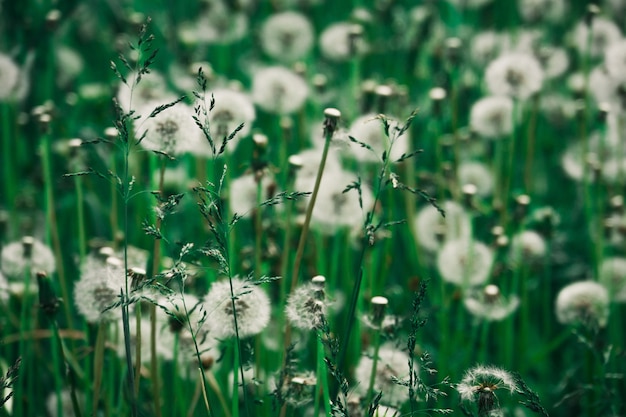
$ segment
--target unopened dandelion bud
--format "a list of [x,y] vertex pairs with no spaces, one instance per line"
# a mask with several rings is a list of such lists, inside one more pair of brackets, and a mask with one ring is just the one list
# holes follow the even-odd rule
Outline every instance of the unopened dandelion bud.
[[491,228],[491,234],[495,237],[497,237],[503,235],[505,231],[503,227],[501,225],[497,225]]
[[288,116],[282,116],[280,119],[279,124],[282,134],[284,140],[288,140],[291,138],[294,124],[292,118]]
[[70,139],[67,143],[70,158],[76,158],[82,145],[82,140],[78,138],[73,138],[75,139]]
[[58,26],[61,19],[62,15],[61,11],[57,9],[52,9],[46,14],[45,18],[45,22],[46,26],[50,31],[54,31]]
[[509,244],[509,239],[507,236],[503,235],[499,236],[498,236],[496,240],[496,245],[499,247],[503,248],[508,246]]
[[140,284],[146,279],[147,273],[145,269],[138,267],[132,267],[128,269],[127,274],[131,281],[131,289],[135,289],[139,288]]
[[303,159],[298,155],[292,155],[288,158],[288,162],[291,169],[296,170],[297,170],[303,167],[304,163]]
[[518,195],[515,199],[516,206],[515,211],[516,216],[518,219],[522,219],[527,214],[529,205],[531,201],[530,196],[526,195],[527,194]]
[[32,257],[33,247],[35,243],[35,242],[34,238],[30,236],[24,236],[21,241],[22,242],[23,252],[23,258],[25,259],[29,259]]
[[609,202],[611,209],[618,213],[622,213],[624,210],[624,199],[622,195],[616,195],[612,197],[611,197],[609,201]]
[[312,83],[315,89],[318,93],[322,93],[325,91],[328,84],[328,80],[326,76],[323,74],[318,73],[314,75],[312,79]]
[[450,63],[454,64],[458,63],[461,55],[462,47],[462,42],[460,38],[454,37],[446,39],[445,44],[446,55],[450,62]]
[[325,276],[320,275],[316,275],[318,276],[313,277],[311,281],[313,286],[315,298],[319,301],[323,301],[325,297],[325,293],[324,291],[326,280]]
[[38,117],[37,121],[42,132],[47,132],[50,124],[52,120],[52,116],[48,113],[44,113]]
[[97,256],[103,261],[106,261],[108,257],[113,257],[115,254],[114,248],[107,246],[106,246],[99,248]]
[[375,94],[377,98],[377,111],[380,113],[385,113],[390,101],[394,94],[393,88],[388,85],[383,84],[379,85],[375,88]]
[[371,299],[372,307],[372,320],[375,325],[380,325],[385,317],[385,311],[388,304],[388,299],[384,297],[380,296],[376,296]]
[[473,184],[466,184],[464,185],[463,185],[461,190],[463,194],[465,201],[466,205],[469,207],[473,207],[474,203],[474,199],[477,192],[477,187]]
[[440,87],[436,87],[431,89],[429,93],[429,97],[433,103],[433,110],[434,114],[440,114],[442,109],[442,103],[446,97],[446,90]]
[[9,218],[10,217],[8,211],[4,210],[0,210],[0,241],[3,241],[6,234]]
[[375,94],[374,93],[377,85],[376,81],[369,79],[363,81],[361,85],[361,112],[365,114],[370,113],[374,105]]
[[585,24],[590,28],[591,28],[593,21],[593,20],[596,16],[600,14],[601,11],[598,5],[594,3],[590,3],[592,4],[588,4],[585,16]]
[[364,33],[363,27],[359,24],[355,24],[350,27],[348,32],[349,46],[349,52],[350,56],[355,56],[358,52],[358,44],[360,40],[363,36],[363,31]]
[[302,77],[306,76],[307,71],[307,67],[305,63],[300,61],[295,63],[294,62],[293,69],[294,73]]
[[268,137],[262,133],[258,133],[253,135],[253,142],[256,148],[260,150],[265,150],[268,144]]
[[330,138],[337,129],[338,122],[341,117],[341,113],[338,109],[334,108],[326,108],[324,111],[325,120],[324,123],[324,133],[326,137]]
[[111,141],[115,140],[118,136],[118,132],[117,128],[116,128],[112,126],[105,128],[104,133],[105,138],[110,141]]
[[53,288],[50,280],[45,272],[41,271],[36,273],[39,291],[39,303],[40,307],[45,314],[54,319],[54,316],[58,310],[60,305],[60,301],[57,297]]
[[500,290],[496,285],[490,284],[485,287],[483,291],[484,291],[485,300],[489,302],[490,303],[492,303],[499,299],[500,295]]
[[600,103],[599,102],[598,109],[599,110],[598,117],[598,121],[602,122],[602,123],[606,122],[608,116],[611,110],[611,106],[610,103],[604,102]]
[[142,26],[146,22],[146,18],[144,14],[140,12],[133,12],[128,15],[127,19],[129,24],[133,25],[133,26],[136,31],[140,30]]

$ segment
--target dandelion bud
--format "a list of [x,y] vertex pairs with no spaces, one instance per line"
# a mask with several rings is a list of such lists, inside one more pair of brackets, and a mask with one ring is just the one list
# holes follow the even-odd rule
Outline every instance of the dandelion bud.
[[118,131],[115,127],[111,126],[106,128],[105,127],[104,134],[105,138],[111,141],[115,140],[118,136]]
[[495,285],[491,284],[486,286],[484,290],[484,294],[486,301],[490,302],[494,302],[496,300],[500,297],[500,291],[498,287]]
[[598,114],[598,121],[603,123],[606,122],[608,116],[611,110],[611,106],[610,103],[605,102],[601,102],[598,106],[599,113]]
[[462,42],[460,38],[454,37],[446,39],[445,44],[446,55],[451,64],[455,64],[459,61],[461,54]]
[[45,23],[47,28],[51,31],[55,30],[58,26],[60,20],[62,16],[62,13],[57,9],[52,9],[46,14],[45,19]]
[[592,4],[588,4],[585,16],[585,24],[589,27],[591,28],[593,21],[593,20],[596,16],[600,14],[601,10],[597,4],[591,3]]
[[139,288],[140,284],[146,279],[147,274],[145,269],[137,267],[132,267],[128,269],[127,274],[131,281],[131,289],[135,289]]
[[324,133],[326,137],[330,138],[337,129],[338,122],[341,117],[341,113],[338,109],[334,108],[326,108],[324,111],[325,120],[324,123]]
[[368,113],[372,111],[375,96],[374,93],[377,85],[376,81],[370,79],[366,79],[361,85],[361,109],[362,113]]
[[433,112],[436,114],[440,114],[441,110],[441,105],[443,101],[446,98],[447,94],[445,89],[440,87],[434,87],[429,92],[429,97],[433,102]]
[[350,26],[348,33],[349,47],[349,55],[354,56],[358,53],[359,49],[358,44],[360,40],[363,36],[364,31],[362,26],[358,24],[354,24]]
[[60,305],[60,300],[56,296],[50,280],[45,272],[41,271],[36,274],[39,290],[39,303],[41,308],[45,314],[54,319],[54,316],[58,310]]
[[503,248],[508,246],[509,244],[509,239],[507,236],[503,235],[499,236],[498,236],[496,240],[496,245],[499,247]]
[[477,192],[477,187],[473,184],[466,184],[462,186],[462,192],[464,196],[466,205],[469,207],[473,207],[474,205],[474,198]]
[[328,79],[327,78],[324,74],[319,74],[319,73],[314,75],[312,79],[312,83],[317,93],[323,93],[326,89],[328,83]]
[[516,215],[518,219],[521,219],[526,215],[531,201],[530,196],[523,194],[521,195],[520,195],[515,198],[516,206]]
[[52,119],[51,115],[47,113],[44,113],[39,116],[37,120],[39,124],[39,126],[42,131],[43,132],[47,132]]
[[388,85],[378,85],[375,89],[374,93],[378,98],[378,102],[377,111],[380,113],[385,113],[391,97],[393,96],[394,92],[392,87]]
[[612,197],[611,197],[609,201],[609,202],[611,209],[619,213],[622,213],[624,209],[624,199],[622,195],[616,195]]
[[29,259],[32,257],[32,253],[34,244],[34,238],[30,236],[26,236],[21,239],[23,250],[23,258],[25,259]]
[[497,237],[503,235],[505,230],[504,229],[502,226],[498,225],[497,225],[493,227],[492,226],[491,233],[494,237]]
[[375,325],[379,326],[382,322],[385,316],[385,310],[388,303],[388,299],[384,297],[380,296],[374,296],[371,300],[373,310],[372,317],[372,321]]
[[288,158],[288,162],[291,169],[296,170],[301,169],[304,164],[303,159],[298,155],[292,155]]

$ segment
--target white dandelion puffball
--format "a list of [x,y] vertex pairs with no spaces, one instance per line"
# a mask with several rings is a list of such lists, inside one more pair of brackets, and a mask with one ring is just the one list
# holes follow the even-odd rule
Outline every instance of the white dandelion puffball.
[[474,103],[470,112],[470,128],[479,135],[491,139],[498,139],[510,135],[513,129],[513,102],[509,97],[503,96],[489,96],[481,99]]
[[361,55],[368,51],[368,46],[361,35],[354,36],[358,32],[359,26],[348,22],[338,22],[326,27],[319,37],[319,45],[322,55],[326,58],[332,61],[346,61],[354,56]]
[[467,295],[463,298],[463,303],[466,309],[476,318],[491,321],[501,321],[508,317],[518,309],[520,302],[519,297],[514,295],[507,297],[503,296],[497,286],[493,285],[489,285],[482,289],[475,289],[468,291]]
[[445,210],[445,218],[433,205],[427,205],[420,209],[415,217],[414,228],[418,243],[422,247],[432,252],[437,251],[444,241],[468,239],[472,232],[470,216],[461,205],[452,201],[445,201],[439,205]]
[[152,103],[147,103],[142,110],[144,118],[137,120],[135,130],[138,138],[145,134],[144,138],[139,144],[146,150],[162,152],[172,156],[176,156],[191,151],[198,140],[197,138],[201,133],[200,129],[196,126],[192,118],[193,114],[193,109],[188,105],[179,103],[159,113],[153,117],[147,117],[160,104]]
[[269,113],[284,114],[290,114],[299,110],[303,105],[309,94],[309,89],[307,84],[304,79],[292,71],[284,67],[276,66],[258,70],[254,73],[252,83],[252,97],[254,102],[262,109]]
[[236,312],[238,333],[240,337],[252,336],[261,332],[269,323],[271,308],[269,298],[263,290],[251,282],[236,278],[232,279],[233,294],[231,294],[230,284],[228,279],[213,283],[209,292],[204,299],[204,308],[207,314],[207,319],[211,324],[211,333],[214,338],[221,339],[235,336],[236,332],[234,316]]
[[[325,170],[319,189],[311,220],[311,226],[324,233],[335,233],[338,228],[353,228],[362,226],[366,212],[370,210],[374,200],[373,193],[367,184],[361,183],[361,191],[363,208],[360,207],[359,196],[357,190],[344,191],[348,185],[354,183],[357,179],[356,175],[340,168],[336,170]],[[315,179],[313,176],[303,177],[298,176],[295,185],[297,191],[306,192],[313,192]],[[308,199],[302,199],[303,205],[308,204]]]
[[480,398],[481,394],[490,394],[499,389],[507,390],[512,395],[517,389],[517,385],[512,374],[504,369],[493,366],[478,365],[467,370],[463,378],[456,388],[463,400],[473,402]]
[[578,48],[579,53],[584,56],[588,53],[593,57],[600,57],[605,52],[606,48],[613,44],[618,42],[622,39],[622,35],[620,29],[612,20],[600,16],[596,16],[592,19],[591,30],[591,42],[589,52],[587,49],[589,34],[589,27],[585,21],[580,21],[576,26],[574,30],[573,37],[575,47]]
[[531,230],[525,230],[513,236],[510,247],[509,258],[510,262],[514,265],[529,264],[536,263],[544,260],[547,248],[544,237],[535,231]]
[[32,277],[38,272],[43,272],[50,276],[56,269],[56,264],[54,255],[51,249],[46,245],[37,239],[30,237],[26,237],[19,241],[12,242],[3,246],[2,249],[1,261],[2,271],[8,280],[13,281],[20,281],[24,279],[25,273],[29,270]]
[[495,179],[491,170],[483,163],[472,161],[462,161],[457,168],[457,176],[461,185],[471,184],[476,186],[477,195],[484,197],[491,195],[493,192]]
[[556,315],[559,322],[563,324],[581,324],[591,327],[605,327],[607,323],[609,314],[609,295],[607,289],[599,283],[592,281],[580,281],[568,285],[559,291],[556,301]]
[[235,213],[240,216],[245,217],[249,217],[253,209],[257,208],[259,204],[274,196],[268,195],[267,191],[272,188],[271,185],[275,183],[269,175],[262,175],[260,182],[260,196],[259,193],[259,186],[254,173],[247,173],[231,181],[228,197],[229,205],[231,213]]
[[[404,352],[396,348],[391,343],[385,343],[379,348],[377,365],[375,371],[375,377],[373,389],[375,393],[382,391],[382,401],[393,406],[399,406],[408,400],[408,389],[404,386],[398,384],[394,382],[394,378],[402,380],[408,377],[409,370],[408,368],[409,356]],[[355,370],[355,378],[359,383],[356,389],[357,393],[366,396],[373,367],[373,360],[372,356],[367,354],[362,356]]]
[[615,80],[619,82],[626,82],[626,39],[609,45],[606,49],[604,55],[604,64],[609,75]]
[[601,263],[599,269],[599,281],[608,291],[612,300],[618,302],[626,302],[626,258],[622,257],[606,257]]
[[20,69],[8,55],[0,53],[0,101],[5,101],[12,97],[20,81]]
[[493,250],[481,242],[465,239],[449,241],[443,245],[437,256],[437,267],[442,279],[451,283],[464,286],[472,286],[484,284],[489,279],[494,258]]
[[528,53],[518,52],[505,53],[490,63],[486,70],[485,77],[487,88],[491,94],[499,96],[508,96],[522,100],[526,100],[541,89],[544,77],[542,67],[535,57]]
[[520,0],[518,3],[518,8],[521,16],[524,21],[532,23],[537,22],[557,22],[563,19],[567,10],[567,6],[564,0]]
[[271,57],[280,61],[293,62],[303,58],[310,52],[314,42],[314,30],[309,18],[301,13],[292,11],[287,11],[271,15],[262,25],[259,38],[261,46],[265,53]]
[[292,326],[299,329],[308,330],[312,330],[318,328],[322,323],[322,318],[326,315],[327,305],[323,298],[323,290],[317,285],[313,283],[306,283],[298,287],[289,295],[285,309],[285,313]]
[[370,146],[372,150],[363,147],[355,143],[350,143],[350,150],[348,156],[363,162],[376,162],[381,160],[383,152],[388,150],[393,139],[393,146],[389,155],[387,155],[392,161],[396,161],[404,154],[409,152],[410,140],[408,131],[401,136],[396,137],[397,131],[400,127],[399,121],[388,119],[389,125],[389,138],[385,135],[382,123],[375,114],[369,114],[358,117],[351,125],[348,134],[360,142]]
[[[152,71],[148,74],[143,74],[137,83],[137,73],[130,74],[126,77],[127,83],[120,82],[116,97],[118,103],[126,113],[132,109],[141,109],[145,110],[144,106],[149,103],[153,104],[157,102],[161,104],[173,101],[177,98],[172,92],[167,89],[167,85],[164,77],[158,71]],[[138,115],[145,117],[149,114],[143,114],[139,111]]]
[[120,300],[121,291],[126,288],[126,275],[122,261],[116,258],[108,258],[106,262],[92,258],[86,266],[80,268],[86,270],[75,284],[74,291],[74,301],[79,313],[83,315],[87,322],[92,323],[121,319],[121,307],[109,308]]
[[215,105],[213,109],[209,114],[209,120],[212,135],[221,138],[230,134],[242,123],[243,127],[238,133],[238,138],[247,136],[250,132],[253,123],[256,117],[256,113],[253,102],[247,94],[228,89],[217,89],[211,92],[215,101]]

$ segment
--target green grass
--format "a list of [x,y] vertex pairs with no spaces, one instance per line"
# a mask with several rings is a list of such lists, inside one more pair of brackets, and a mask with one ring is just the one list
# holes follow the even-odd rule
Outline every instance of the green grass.
[[[475,388],[480,404],[461,400],[457,386],[477,364],[509,370],[518,388],[511,395],[502,382],[494,393],[506,416],[517,411],[555,416],[625,414],[624,303],[612,299],[606,326],[569,325],[558,322],[554,305],[560,290],[571,282],[599,279],[603,260],[626,255],[623,203],[626,177],[623,166],[612,181],[601,176],[609,156],[624,161],[625,112],[613,103],[616,126],[610,125],[595,100],[590,72],[604,60],[588,54],[591,38],[578,48],[568,35],[587,14],[584,6],[575,2],[560,20],[533,24],[541,35],[537,46],[563,46],[570,59],[567,71],[547,81],[529,100],[514,99],[513,130],[497,140],[483,138],[469,129],[471,105],[488,94],[485,71],[490,59],[480,65],[469,51],[474,35],[490,29],[520,40],[527,25],[515,6],[496,0],[480,9],[459,10],[445,2],[377,1],[321,2],[291,8],[311,19],[316,40],[298,68],[310,88],[306,102],[292,114],[274,114],[258,102],[250,134],[243,136],[232,128],[227,152],[219,152],[222,141],[211,128],[211,91],[228,85],[249,94],[256,68],[268,65],[299,66],[270,57],[261,49],[260,27],[268,17],[285,9],[264,1],[246,8],[231,0],[211,10],[232,28],[238,13],[248,27],[239,39],[210,43],[184,41],[176,36],[210,6],[202,4],[172,6],[165,2],[28,2],[2,2],[0,52],[11,56],[30,87],[25,94],[0,100],[2,166],[0,248],[4,252],[0,266],[10,285],[0,284],[0,416],[251,416],[372,415],[377,404],[397,407],[403,415],[487,415],[491,391]],[[429,231],[413,226],[422,211],[430,206],[437,214],[427,228],[455,220],[454,213],[443,213],[449,200],[468,213],[467,237],[487,245],[494,257],[486,282],[470,288],[472,249],[459,270],[457,284],[444,279],[437,258],[443,239],[428,249]],[[104,246],[112,246],[126,268],[142,266],[141,283],[127,278],[101,310],[120,319],[89,324],[75,303],[75,285],[81,278],[81,264]],[[132,125],[136,116],[167,114],[198,99],[205,102],[186,123],[216,146],[213,157],[145,151]],[[224,303],[233,312],[234,336],[216,342],[205,352],[217,306],[191,306],[191,296],[203,298],[217,281],[247,277],[269,297],[270,320],[258,334],[239,338],[248,295],[233,289]],[[316,329],[293,329],[283,312],[290,292],[316,275],[324,275],[327,312]],[[326,27],[341,20],[361,24],[369,50],[338,63],[325,58],[317,39]],[[355,379],[361,357],[372,354],[379,373],[382,360],[376,354],[388,342],[411,358],[400,370],[386,371],[386,383],[403,386],[409,398],[396,405],[372,372],[364,381]],[[367,139],[341,133],[365,113],[385,113],[371,121],[386,138],[374,162],[356,162],[341,146],[366,147]],[[482,309],[489,303],[482,291],[487,284],[496,285],[505,297],[519,297],[520,307],[502,320],[489,321],[468,310],[462,301],[476,292]],[[564,172],[562,157],[572,144],[582,140],[582,160],[593,145],[590,136],[598,131],[602,146],[609,146],[614,129],[622,142],[595,164],[582,164],[580,181]],[[456,173],[462,161],[482,162],[492,174],[495,189],[486,195],[466,193]],[[356,227],[321,227],[311,210],[350,199],[363,200],[347,214]],[[36,277],[45,255],[22,259],[7,248],[29,235],[45,243],[56,263],[55,271]],[[546,247],[538,257],[512,264],[511,241],[522,231],[538,231]],[[312,136],[322,137],[326,147],[300,169],[313,171],[310,190],[296,189],[298,170],[287,158],[313,146]],[[234,180],[250,172],[256,174],[249,213],[233,213]],[[161,73],[170,94],[147,110],[134,107],[142,88]],[[144,79],[133,87],[133,103],[112,103],[122,79],[139,69]],[[71,47],[83,60],[77,74],[61,86],[58,76],[74,65],[57,54],[61,47]],[[558,120],[544,106],[553,93],[566,96],[565,106],[577,105],[577,111]],[[407,154],[398,163],[389,156],[404,139],[388,120],[396,120],[410,137]],[[372,324],[372,297],[387,297],[386,320]],[[162,296],[175,294],[186,301],[181,313],[166,309]],[[625,33],[624,19],[606,6],[598,17],[610,19]],[[337,185],[334,159],[355,177]],[[582,93],[571,90],[567,79],[577,73],[585,79]],[[391,96],[365,90],[366,81],[391,87]],[[327,107],[341,111],[337,127],[323,113]],[[441,86],[447,95],[434,103],[428,92]],[[134,264],[132,248],[144,250],[143,266]],[[311,82],[320,73],[329,81],[322,87]],[[608,217],[621,218],[622,226],[607,227]],[[547,207],[559,220],[538,216]],[[450,48],[452,36],[461,39],[460,49]],[[49,11],[54,6],[62,13],[58,22]],[[323,192],[334,185],[340,190],[330,197]],[[172,76],[171,65],[184,69]],[[47,400],[66,398],[50,407]]]

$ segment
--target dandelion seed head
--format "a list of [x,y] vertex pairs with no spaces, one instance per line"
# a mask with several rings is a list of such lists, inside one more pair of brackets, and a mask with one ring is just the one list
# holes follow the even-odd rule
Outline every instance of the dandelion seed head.
[[[398,380],[402,380],[408,376],[408,366],[409,358],[406,353],[396,348],[391,343],[385,343],[379,347],[377,367],[375,371],[374,392],[382,391],[384,402],[393,406],[399,406],[408,400],[408,389],[404,386],[398,384],[394,382],[394,378]],[[368,388],[373,365],[373,358],[369,355],[365,355],[361,357],[355,371],[355,377],[359,384],[356,389],[356,393],[362,395],[367,395]],[[413,371],[419,371],[415,367]]]
[[308,330],[318,329],[322,323],[322,319],[326,315],[327,305],[324,299],[323,288],[321,289],[315,283],[311,282],[299,286],[289,295],[285,309],[285,313],[292,326],[299,329]]
[[626,258],[615,256],[604,258],[599,267],[599,281],[608,291],[612,300],[618,302],[626,302]]
[[564,17],[567,10],[567,6],[564,0],[520,0],[518,3],[518,9],[523,20],[530,23],[539,23],[543,22],[547,23],[552,22],[552,23],[561,21]]
[[402,136],[396,137],[396,130],[400,128],[400,123],[392,118],[388,119],[389,123],[389,137],[386,136],[381,121],[377,118],[375,114],[367,114],[357,118],[351,125],[348,134],[357,140],[370,146],[373,150],[373,152],[355,143],[350,143],[350,152],[349,156],[359,161],[366,162],[375,162],[380,161],[383,152],[388,151],[392,140],[394,141],[392,149],[388,156],[392,161],[398,160],[403,154],[410,152],[410,137],[407,130]]
[[513,236],[511,243],[509,255],[509,260],[513,265],[530,264],[542,261],[545,257],[547,248],[545,240],[542,235],[532,230],[525,230]]
[[0,101],[5,101],[13,97],[20,80],[20,69],[14,61],[7,54],[0,53]]
[[462,400],[473,402],[480,401],[480,397],[482,393],[493,394],[498,390],[506,390],[512,395],[517,389],[517,385],[512,374],[505,370],[494,366],[478,365],[467,370],[461,382],[455,387],[461,396]]
[[473,131],[486,138],[493,139],[499,139],[511,134],[513,127],[513,102],[509,97],[501,96],[488,96],[477,101],[472,107],[470,113],[470,126]]
[[[139,83],[136,82],[137,78],[137,73],[132,73],[126,76],[127,82],[126,84],[120,81],[116,97],[117,101],[124,111],[128,113],[131,109],[138,109],[147,110],[147,115],[141,112],[137,113],[145,118],[152,110],[157,102],[160,104],[169,102],[175,100],[176,96],[167,89],[167,84],[165,78],[157,70],[153,70],[148,74],[142,75]],[[149,104],[153,104],[152,108],[148,110],[143,107]]]
[[354,56],[366,53],[369,47],[362,36],[354,36],[355,24],[347,22],[337,22],[326,27],[321,34],[319,38],[319,45],[322,55],[326,58],[332,61],[346,61]]
[[211,333],[217,340],[235,336],[234,315],[236,311],[239,337],[246,337],[260,333],[269,323],[271,308],[269,298],[263,290],[250,282],[237,278],[232,278],[235,310],[231,298],[230,282],[226,280],[215,282],[204,299],[204,308],[207,313],[207,319],[211,324]]
[[452,201],[446,201],[440,204],[446,214],[444,218],[433,205],[427,205],[420,209],[417,214],[415,219],[414,228],[417,239],[420,246],[432,252],[436,252],[444,241],[470,238],[471,232],[471,224],[469,215],[462,206]]
[[258,195],[258,189],[259,185],[255,173],[247,173],[231,181],[228,197],[229,205],[231,212],[243,217],[249,217],[252,211],[261,203],[267,199],[274,196],[269,194],[270,191],[276,191],[274,185],[274,179],[268,174],[260,177],[261,196]]
[[560,290],[557,296],[556,303],[556,315],[559,322],[563,324],[581,324],[588,327],[605,327],[608,320],[609,312],[609,295],[607,289],[600,284],[593,281],[579,281],[568,285]]
[[526,100],[541,89],[544,77],[543,70],[541,66],[535,57],[528,53],[520,52],[512,52],[503,54],[490,63],[486,70],[485,77],[487,87],[490,93],[497,96],[508,96],[522,100]]
[[518,309],[520,301],[518,297],[514,295],[507,297],[503,296],[497,286],[493,285],[489,285],[481,289],[471,289],[464,298],[463,303],[465,307],[474,317],[490,321],[500,321],[508,317]]
[[446,242],[440,250],[437,256],[437,267],[442,279],[451,283],[464,286],[471,286],[483,284],[487,281],[490,275],[494,257],[492,249],[480,242],[469,239],[460,239]]
[[206,7],[199,15],[196,21],[185,25],[181,25],[178,33],[178,37],[182,43],[189,45],[204,44],[219,44],[226,45],[237,41],[245,37],[249,30],[249,19],[245,12],[233,9],[229,2],[222,0],[211,0],[210,3],[205,3]]
[[604,56],[604,65],[610,77],[619,82],[626,82],[626,38],[610,45],[605,49]]
[[147,150],[163,152],[171,156],[175,156],[191,151],[199,141],[200,131],[192,120],[193,110],[189,105],[179,103],[157,114],[155,117],[146,118],[155,108],[163,103],[156,103],[152,102],[145,105],[140,112],[143,117],[135,122],[135,128],[137,137],[141,137],[145,132],[145,137],[140,143],[143,148]]
[[[45,406],[49,416],[54,417],[76,417],[73,406],[71,388],[65,388],[60,391],[61,410],[61,414],[58,414],[58,404],[59,398],[54,390],[46,397]],[[81,392],[77,392],[77,400],[80,407],[83,408],[85,403],[85,395]]]
[[483,197],[491,195],[494,187],[494,177],[492,171],[482,163],[473,161],[465,161],[460,163],[457,169],[457,173],[460,184],[473,184],[476,188],[476,194]]
[[13,281],[22,281],[28,268],[33,278],[38,271],[45,273],[50,276],[56,269],[56,264],[53,252],[49,247],[37,239],[29,236],[21,240],[12,242],[7,244],[2,247],[1,263],[2,271],[8,280]]
[[79,313],[90,323],[97,323],[101,321],[108,321],[121,319],[121,309],[117,308],[107,309],[120,300],[121,291],[126,287],[126,272],[122,261],[118,258],[110,257],[105,261],[99,260],[92,258],[85,261],[87,264],[80,268],[84,271],[74,287],[74,302]]
[[[591,42],[589,52],[592,57],[600,57],[605,52],[606,48],[613,44],[618,42],[622,39],[622,35],[620,29],[612,20],[600,16],[596,16],[592,19],[591,28]],[[582,57],[587,53],[587,49],[589,33],[589,27],[585,21],[580,21],[574,29],[573,36],[574,45],[578,50]]]
[[299,110],[303,105],[309,94],[309,89],[307,84],[303,78],[287,68],[278,66],[264,68],[259,70],[253,74],[252,87],[252,99],[260,108],[269,113],[284,114],[290,114]]
[[260,31],[260,38],[261,46],[266,54],[275,59],[280,61],[291,62],[304,58],[310,51],[314,42],[314,30],[309,18],[301,13],[293,11],[287,11],[271,15],[263,24]]

